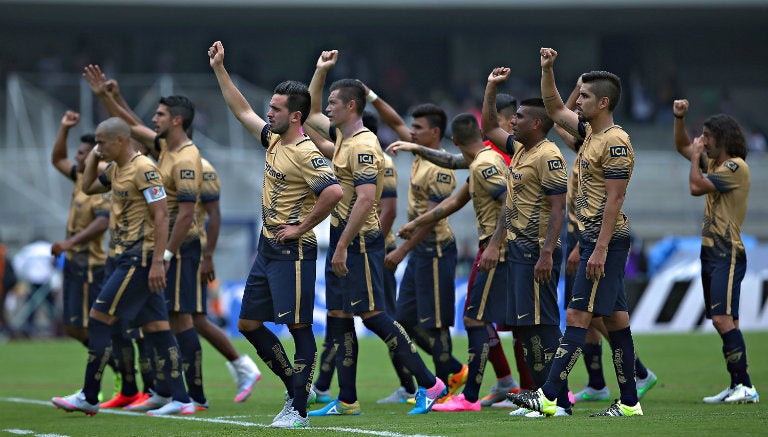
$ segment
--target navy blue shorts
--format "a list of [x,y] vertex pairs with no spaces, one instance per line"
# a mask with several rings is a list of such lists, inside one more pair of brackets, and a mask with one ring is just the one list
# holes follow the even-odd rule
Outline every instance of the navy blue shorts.
[[332,272],[331,261],[335,252],[335,246],[331,245],[328,251],[325,264],[326,296],[326,305],[328,310],[340,310],[346,313],[355,314],[371,311],[386,311],[383,268],[385,248],[370,250],[365,253],[360,253],[348,251],[346,264],[349,271],[346,277],[338,277]]
[[247,320],[264,321],[271,321],[278,324],[313,324],[316,270],[316,260],[280,260],[268,258],[259,252],[254,262],[246,282],[239,318]]
[[455,317],[455,274],[457,258],[457,250],[455,244],[451,244],[442,249],[442,256],[425,256],[412,251],[410,256],[400,285],[397,303],[397,315],[396,319],[407,326],[419,326],[426,329],[451,327],[454,323]]
[[199,267],[201,259],[201,244],[199,238],[181,245],[179,254],[170,260],[166,278],[167,284],[165,292],[165,297],[168,307],[168,311],[188,314],[203,313],[204,307],[203,292],[199,275]]
[[80,328],[87,328],[90,309],[95,301],[104,281],[104,266],[98,266],[92,267],[79,265],[78,263],[65,259],[63,277],[63,321],[64,325]]
[[538,255],[529,253],[511,240],[508,244],[508,262],[510,266],[509,286],[511,290],[511,298],[515,304],[507,306],[510,310],[507,314],[507,324],[514,326],[559,325],[560,321],[560,312],[557,300],[557,288],[562,261],[562,248],[556,248],[553,253],[553,267],[551,279],[545,283],[536,282],[534,278],[535,264],[538,260]]
[[479,264],[484,248],[481,244],[472,266],[469,277],[467,294],[464,312],[464,316],[477,320],[502,324],[506,324],[506,314],[508,295],[508,278],[510,265],[507,261],[499,262],[493,270],[484,272],[479,269]]
[[609,243],[604,270],[605,277],[593,281],[586,278],[586,266],[595,246],[592,242],[580,241],[580,261],[577,273],[574,281],[572,298],[569,302],[568,307],[592,313],[597,316],[611,316],[614,311],[628,311],[624,280],[624,276],[629,250],[629,237],[618,240],[613,240]]
[[[156,293],[149,291],[148,277],[150,266],[141,266],[141,257],[136,255],[120,255],[113,262],[113,272],[105,282],[93,305],[95,310],[114,316],[120,319],[133,322],[133,326],[138,326],[155,321],[168,320],[168,313],[162,293]],[[151,254],[146,258],[151,259]]]
[[706,317],[710,318],[714,315],[722,315],[731,316],[735,319],[739,319],[739,307],[741,284],[745,275],[747,261],[745,252],[733,249],[729,252],[725,252],[716,248],[702,246],[700,254],[701,264],[701,274],[704,296]]

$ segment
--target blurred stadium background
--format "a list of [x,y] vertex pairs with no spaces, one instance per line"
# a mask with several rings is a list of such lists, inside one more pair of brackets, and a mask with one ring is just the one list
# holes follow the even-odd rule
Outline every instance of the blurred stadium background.
[[[624,90],[616,119],[631,134],[637,162],[625,206],[650,267],[629,284],[635,321],[650,330],[689,330],[701,325],[701,298],[697,286],[697,243],[704,200],[687,194],[688,163],[673,151],[671,105],[675,98],[689,98],[692,108],[687,124],[694,131],[708,114],[727,111],[739,120],[755,148],[747,159],[753,171],[750,204],[743,232],[751,237],[750,264],[742,299],[745,329],[768,329],[768,248],[768,174],[762,170],[768,162],[764,141],[768,130],[768,31],[768,1],[764,0],[544,0],[430,0],[326,1],[293,0],[0,0],[0,237],[12,253],[38,236],[53,242],[63,237],[72,186],[50,166],[50,152],[61,116],[67,108],[82,113],[80,126],[70,134],[70,151],[75,149],[76,135],[90,131],[106,115],[80,76],[83,66],[95,62],[118,81],[127,100],[148,123],[160,95],[185,94],[197,104],[194,140],[220,173],[224,230],[215,257],[222,286],[237,290],[250,268],[259,228],[263,154],[258,144],[227,111],[205,54],[212,41],[223,40],[227,53],[225,64],[256,110],[264,108],[274,85],[287,78],[308,82],[321,49],[340,49],[340,60],[330,78],[359,77],[404,115],[416,102],[433,101],[444,106],[450,115],[479,110],[487,75],[494,66],[510,66],[513,79],[502,89],[522,99],[539,95],[538,47],[549,46],[559,50],[556,72],[561,95],[568,95],[579,73],[600,68],[622,76]],[[473,214],[469,206],[450,219],[462,253],[475,254],[476,238]],[[397,228],[405,222],[410,156],[396,157],[400,176]],[[392,133],[382,128],[382,144],[395,139]],[[444,148],[456,152],[447,136]],[[565,153],[570,165],[574,155]]]

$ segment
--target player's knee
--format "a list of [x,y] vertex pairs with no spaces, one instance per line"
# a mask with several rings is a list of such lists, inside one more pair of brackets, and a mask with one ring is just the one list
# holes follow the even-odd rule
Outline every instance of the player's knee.
[[263,322],[254,320],[239,319],[238,324],[238,328],[239,332],[244,334],[251,331],[261,328],[263,326]]

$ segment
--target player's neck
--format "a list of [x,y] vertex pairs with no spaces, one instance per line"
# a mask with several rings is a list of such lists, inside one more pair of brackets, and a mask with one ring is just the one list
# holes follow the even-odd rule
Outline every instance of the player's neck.
[[118,167],[122,167],[126,164],[135,156],[140,153],[136,151],[131,147],[126,147],[114,160]]
[[166,143],[169,151],[173,151],[177,149],[183,145],[191,141],[183,130],[173,130],[175,131],[170,131],[166,137]]
[[545,140],[546,140],[546,136],[541,135],[543,136],[537,136],[528,140],[527,141],[523,143],[523,146],[524,150],[528,151],[534,148]]
[[350,120],[350,122],[343,125],[339,127],[342,133],[343,138],[349,138],[364,128],[362,118],[359,118],[355,120]]
[[614,125],[613,117],[613,113],[609,111],[604,111],[599,113],[592,119],[589,122],[592,128],[592,131],[595,132],[602,131]]
[[303,134],[299,131],[298,127],[296,128],[290,127],[281,137],[281,142],[284,144],[293,144],[297,143],[305,138]]

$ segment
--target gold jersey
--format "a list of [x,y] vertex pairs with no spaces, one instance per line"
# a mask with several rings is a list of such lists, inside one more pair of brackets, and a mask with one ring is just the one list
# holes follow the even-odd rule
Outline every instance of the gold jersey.
[[728,159],[718,166],[715,161],[702,156],[706,168],[707,177],[715,186],[718,191],[707,193],[702,230],[702,246],[713,247],[728,253],[733,249],[744,252],[744,247],[741,237],[741,228],[746,214],[750,184],[750,168],[742,158],[734,157]]
[[[409,193],[408,221],[411,221],[428,210],[429,202],[439,203],[450,196],[456,185],[455,173],[451,170],[440,167],[417,155],[412,163]],[[444,244],[454,242],[455,238],[447,218],[438,221],[430,233],[421,241],[417,247],[442,247]],[[442,253],[439,249],[436,253]]]
[[206,203],[217,201],[220,199],[220,182],[216,170],[208,160],[201,158],[202,170],[202,184],[201,189],[200,202],[196,204],[195,211],[195,219],[199,227],[198,231],[200,236],[201,246],[204,248],[207,242],[207,237],[205,229],[205,224],[207,213],[205,206]]
[[[388,154],[383,153],[384,168],[383,177],[383,185],[381,198],[397,198],[397,187],[398,177],[396,167],[392,158]],[[385,247],[390,250],[396,248],[396,238],[392,229],[385,237]],[[381,205],[377,209],[377,214],[381,215]]]
[[[545,197],[567,193],[567,172],[565,160],[556,144],[545,139],[528,150],[521,148],[514,153],[510,166],[507,189],[505,223],[509,240],[533,254],[538,253],[546,238],[546,234],[551,208]],[[558,238],[557,244],[558,248],[561,243]]]
[[102,184],[111,188],[110,231],[111,240],[109,249],[114,250],[114,256],[129,255],[140,257],[143,266],[148,265],[149,258],[154,248],[154,222],[151,218],[148,202],[159,200],[166,197],[162,178],[158,168],[150,158],[137,153],[122,168],[113,162],[99,178]]
[[[76,165],[72,170],[71,178],[74,184],[67,223],[66,237],[69,238],[85,229],[98,217],[109,218],[110,202],[110,197],[109,193],[89,195],[82,191],[82,174],[77,172]],[[106,261],[106,254],[103,246],[104,234],[102,233],[89,241],[72,246],[65,254],[67,260],[84,267],[103,266]]]
[[[581,237],[591,242],[596,242],[600,232],[606,200],[606,191],[605,180],[610,179],[620,179],[629,181],[633,172],[634,162],[634,152],[628,135],[619,125],[614,125],[600,132],[593,132],[591,126],[587,123],[579,123],[579,130],[585,140],[578,155],[577,164],[579,173],[576,202],[576,210],[579,230]],[[629,238],[629,219],[623,211],[619,211],[611,238]]]
[[[169,217],[169,233],[173,230],[179,211],[179,202],[190,202],[199,203],[203,176],[201,157],[198,149],[191,140],[183,144],[177,149],[173,151],[169,150],[165,139],[159,139],[161,150],[158,161],[158,165],[166,188]],[[193,223],[188,230],[185,242],[199,238],[199,231],[197,223]]]
[[262,240],[259,245],[269,257],[280,259],[310,259],[316,257],[317,241],[315,233],[311,230],[303,234],[299,240],[280,244],[275,241],[279,226],[284,224],[295,225],[300,224],[314,208],[318,196],[325,188],[338,182],[327,162],[310,139],[306,137],[295,143],[283,143],[280,135],[272,133],[267,124],[262,131],[261,142],[266,150],[262,196]]
[[501,213],[501,204],[498,200],[503,200],[507,189],[507,181],[508,169],[503,156],[495,151],[490,147],[486,147],[477,153],[474,159],[469,165],[469,192],[472,200],[476,218],[479,240],[483,242],[492,236]]
[[378,214],[378,205],[384,188],[384,158],[377,136],[367,129],[363,129],[348,138],[343,138],[341,131],[335,128],[335,148],[332,162],[334,171],[343,191],[343,196],[331,213],[331,226],[339,231],[344,229],[348,222],[357,197],[355,186],[366,184],[372,184],[376,186],[374,207],[368,212],[358,235],[361,244],[360,251],[365,253],[365,244],[371,243],[381,236],[381,226]]

